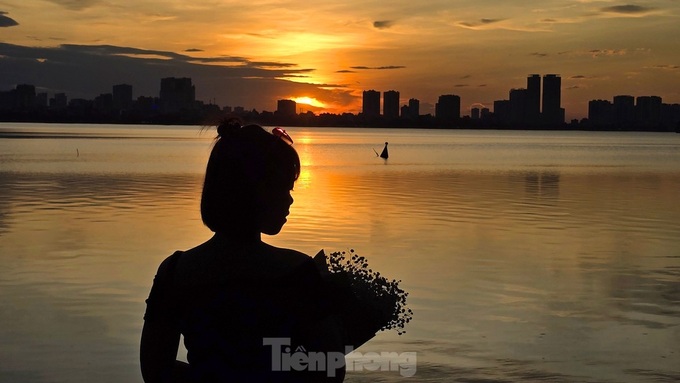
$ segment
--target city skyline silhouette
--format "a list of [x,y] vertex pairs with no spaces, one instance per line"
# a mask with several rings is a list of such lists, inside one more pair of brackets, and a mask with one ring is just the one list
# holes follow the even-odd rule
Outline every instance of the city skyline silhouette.
[[420,114],[420,100],[410,98],[407,103],[400,102],[400,92],[395,90],[384,91],[366,90],[362,92],[362,111],[356,115],[360,118],[347,121],[348,111],[337,114],[306,112],[292,99],[279,99],[274,110],[262,110],[263,119],[258,111],[240,106],[222,106],[196,99],[196,87],[188,77],[169,77],[160,79],[160,90],[157,96],[141,96],[133,98],[133,86],[129,84],[112,85],[112,93],[102,93],[93,99],[69,99],[65,93],[55,93],[51,98],[47,92],[37,93],[35,84],[18,84],[15,89],[0,92],[0,120],[6,121],[83,122],[161,123],[180,124],[201,123],[225,114],[234,114],[281,125],[314,124],[319,116],[330,116],[322,125],[351,125],[411,127],[471,127],[529,129],[564,129],[568,121],[572,128],[606,130],[635,130],[678,131],[680,124],[680,104],[665,104],[659,96],[614,95],[612,101],[598,99],[588,101],[588,115],[580,120],[565,121],[565,109],[561,107],[561,77],[556,74],[529,74],[526,79],[526,88],[510,88],[508,99],[495,100],[492,107],[470,107],[468,115],[461,107],[461,97],[453,94],[440,95],[435,106],[435,113]]

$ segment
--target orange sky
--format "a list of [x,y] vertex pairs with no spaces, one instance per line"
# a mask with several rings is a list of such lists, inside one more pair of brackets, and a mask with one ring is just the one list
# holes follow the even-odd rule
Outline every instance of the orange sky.
[[[131,2],[116,0],[1,0],[0,5],[0,69],[11,75],[0,81],[0,90],[6,90],[19,81],[32,83],[47,92],[66,91],[72,97],[109,92],[114,81],[133,83],[136,97],[158,91],[160,76],[192,77],[197,87],[197,98],[222,105],[243,106],[248,109],[275,110],[277,98],[314,98],[316,107],[300,107],[317,112],[360,112],[362,90],[399,90],[403,104],[411,97],[421,100],[421,113],[429,113],[440,94],[458,94],[462,100],[462,114],[467,114],[471,105],[478,103],[491,108],[494,100],[507,99],[510,88],[525,87],[527,74],[559,73],[563,79],[562,100],[568,118],[586,117],[589,99],[609,99],[618,94],[661,96],[666,103],[680,103],[680,38],[680,2],[669,0],[632,3],[603,0],[484,1],[341,1],[318,1],[311,4],[280,0],[183,2],[179,1]],[[83,68],[67,80],[72,90],[52,77],[69,77],[56,71],[56,64],[73,65],[82,63]],[[113,57],[121,62],[104,71],[101,64],[86,66],[90,60]],[[36,61],[56,72],[41,76]],[[70,58],[74,51],[82,56]]]

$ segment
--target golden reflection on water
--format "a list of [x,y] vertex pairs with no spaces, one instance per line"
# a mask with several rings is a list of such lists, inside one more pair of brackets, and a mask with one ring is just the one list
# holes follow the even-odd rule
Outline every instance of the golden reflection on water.
[[[680,190],[680,163],[672,171],[662,148],[659,167],[649,170],[651,154],[631,149],[631,157],[648,159],[645,166],[602,162],[600,147],[594,148],[596,167],[581,166],[591,149],[540,156],[524,143],[554,142],[554,137],[466,135],[451,137],[390,130],[374,132],[290,129],[303,163],[288,223],[280,235],[266,239],[274,244],[300,249],[312,255],[322,247],[332,251],[353,248],[368,258],[372,267],[387,276],[401,279],[416,314],[404,337],[384,332],[366,346],[366,350],[418,351],[419,379],[440,380],[446,376],[493,381],[671,381],[680,375],[679,335],[680,212],[676,191]],[[158,263],[176,249],[186,249],[207,239],[211,233],[202,226],[198,209],[203,172],[211,138],[167,139],[179,133],[172,131],[160,139],[56,139],[0,140],[0,263],[0,298],[1,380],[12,375],[15,381],[138,381],[137,350],[144,302]],[[392,158],[386,162],[373,156],[371,148],[384,141],[388,131]],[[370,381],[373,375],[354,373],[347,381]],[[536,166],[518,159],[522,149]],[[398,375],[382,375],[378,378],[396,382]],[[79,147],[80,157],[72,159],[72,146]],[[500,163],[489,157],[500,152]]]

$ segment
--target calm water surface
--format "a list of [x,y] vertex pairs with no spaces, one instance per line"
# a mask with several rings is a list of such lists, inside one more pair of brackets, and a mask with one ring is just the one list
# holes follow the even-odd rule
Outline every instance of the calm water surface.
[[[382,333],[358,351],[417,352],[417,374],[406,379],[397,372],[351,371],[346,382],[434,381],[439,382],[674,382],[680,378],[680,134],[637,133],[459,131],[290,128],[304,168],[293,194],[295,201],[286,228],[269,242],[313,254],[322,248],[331,251],[354,248],[385,276],[401,279],[415,316],[405,335]],[[0,382],[141,382],[137,355],[145,300],[159,262],[176,249],[185,249],[211,237],[201,223],[198,208],[203,173],[213,133],[190,127],[0,124]],[[389,140],[390,158],[386,162],[374,155]]]

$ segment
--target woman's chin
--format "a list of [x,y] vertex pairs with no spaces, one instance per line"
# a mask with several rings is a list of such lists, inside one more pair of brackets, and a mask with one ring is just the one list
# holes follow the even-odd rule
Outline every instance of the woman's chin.
[[285,224],[286,220],[284,218],[284,222],[280,225],[272,227],[270,227],[262,229],[262,233],[268,235],[276,235],[280,233],[284,224]]

